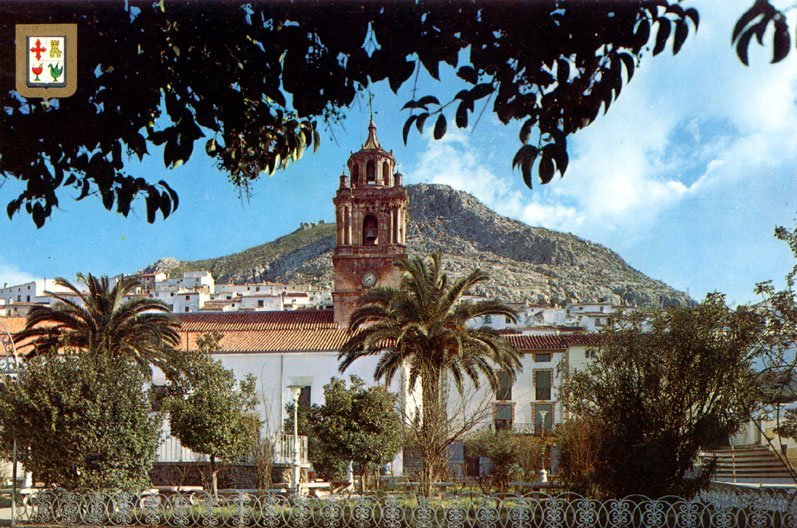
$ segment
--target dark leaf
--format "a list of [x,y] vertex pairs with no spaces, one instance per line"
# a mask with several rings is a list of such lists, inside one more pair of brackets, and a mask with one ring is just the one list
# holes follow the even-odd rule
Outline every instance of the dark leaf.
[[747,66],[749,65],[748,60],[748,48],[752,37],[755,32],[751,29],[742,34],[738,40],[736,45],[736,49],[737,55],[742,63]]
[[216,154],[218,150],[216,141],[213,137],[206,142],[206,152],[209,156],[214,157]]
[[645,17],[638,23],[635,33],[636,41],[640,47],[647,43],[649,39],[651,30],[650,23]]
[[529,145],[524,145],[518,150],[513,159],[513,168],[520,167],[524,181],[527,187],[532,188],[531,172],[534,161],[537,157],[538,151],[536,147]]
[[760,2],[756,2],[753,6],[744,13],[737,21],[734,27],[732,34],[731,43],[735,42],[742,32],[752,20],[762,13]]
[[626,69],[628,82],[633,76],[635,69],[635,61],[634,56],[629,53],[619,53],[618,55],[622,61]]
[[459,68],[457,74],[459,77],[472,84],[476,84],[478,81],[478,74],[475,69],[471,66],[466,65]]
[[778,62],[784,59],[788,55],[790,47],[790,37],[788,27],[784,21],[776,21],[775,30],[773,37],[773,56],[772,63]]
[[164,181],[160,179],[159,185],[165,189],[171,199],[172,205],[172,211],[177,211],[179,204],[179,198],[177,193]]
[[666,42],[669,37],[671,30],[671,24],[669,20],[665,18],[658,18],[658,24],[659,26],[656,38],[656,43],[653,50],[653,56],[657,55],[663,51],[666,45]]
[[674,40],[673,45],[673,54],[678,54],[688,35],[688,27],[686,22],[682,20],[676,22],[676,27]]
[[570,65],[569,61],[560,58],[557,62],[557,82],[560,84],[564,84],[568,82],[570,74]]
[[436,97],[431,95],[428,95],[421,98],[417,101],[417,107],[425,107],[430,104],[441,105]]
[[34,203],[33,207],[31,212],[35,225],[39,228],[43,227],[47,217],[43,206],[39,203]]
[[159,193],[153,189],[149,189],[146,199],[146,207],[147,223],[154,223],[156,219],[156,214],[159,208]]
[[429,116],[429,113],[422,113],[424,114],[419,114],[417,117],[416,123],[416,127],[419,133],[423,135],[423,130],[424,124],[426,120]]
[[445,115],[441,113],[438,118],[435,124],[433,135],[435,140],[439,140],[445,135],[447,126]]
[[699,15],[698,11],[694,8],[689,8],[685,10],[685,14],[687,18],[691,19],[696,29],[698,28],[699,24]]
[[456,113],[455,120],[457,127],[462,128],[466,128],[468,125],[468,112],[466,104],[463,102],[459,104]]
[[543,151],[539,167],[539,176],[542,183],[545,184],[549,183],[552,179],[554,174],[554,167],[553,160],[550,154],[550,151],[546,152],[544,149]]
[[170,215],[171,211],[171,202],[169,199],[169,195],[165,192],[161,193],[159,203],[160,201],[159,207],[162,215],[164,219]]
[[112,191],[108,188],[104,188],[100,187],[100,192],[103,204],[106,209],[110,211],[112,209],[114,202],[114,195]]
[[407,144],[408,137],[409,131],[412,125],[418,117],[417,115],[411,115],[406,121],[403,127],[402,137],[405,145]]
[[319,147],[321,142],[320,140],[320,136],[315,128],[313,130],[313,147],[314,152],[318,150]]
[[534,119],[527,119],[521,127],[519,135],[519,139],[524,145],[528,143],[529,139],[534,123]]
[[492,93],[494,89],[492,83],[482,83],[475,86],[470,92],[473,100],[477,100],[482,98]]

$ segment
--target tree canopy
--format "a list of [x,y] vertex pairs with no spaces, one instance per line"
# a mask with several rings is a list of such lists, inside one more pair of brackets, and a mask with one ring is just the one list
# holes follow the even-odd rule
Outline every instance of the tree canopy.
[[723,443],[751,416],[760,395],[757,375],[753,368],[760,355],[760,341],[763,329],[762,318],[752,308],[740,307],[735,310],[727,308],[721,295],[713,294],[694,307],[673,307],[647,315],[638,313],[620,317],[602,331],[596,359],[586,370],[577,371],[564,381],[563,398],[566,409],[585,421],[594,435],[588,442],[596,456],[586,462],[597,467],[580,469],[566,466],[583,455],[578,444],[584,441],[568,435],[575,443],[562,445],[564,474],[588,480],[572,482],[579,489],[597,490],[599,494],[617,497],[638,493],[653,497],[671,494],[690,495],[707,482],[708,473],[697,479],[689,473],[699,451],[713,448]]
[[149,366],[155,365],[166,372],[173,370],[171,347],[179,342],[179,323],[162,301],[146,297],[130,298],[139,286],[138,280],[130,277],[120,277],[112,286],[109,277],[78,274],[78,280],[86,285],[87,291],[82,290],[64,278],[56,278],[54,282],[66,292],[46,292],[57,301],[52,305],[39,305],[32,307],[27,317],[25,329],[14,337],[19,341],[29,339],[34,347],[33,355],[60,351],[64,348],[87,353],[109,353],[116,357],[125,357],[137,363],[145,373],[150,374]]
[[242,380],[236,381],[234,371],[224,368],[221,362],[212,358],[211,354],[219,352],[219,342],[222,336],[219,332],[201,335],[197,342],[200,351],[185,353],[182,363],[182,372],[179,377],[171,380],[171,395],[166,402],[172,434],[178,438],[184,446],[196,452],[206,454],[210,456],[212,494],[217,495],[218,462],[229,462],[244,458],[248,454],[252,444],[252,431],[247,426],[245,413],[253,411],[257,403],[255,387],[256,381],[253,375],[249,374]]
[[161,416],[152,414],[149,393],[143,389],[146,380],[143,374],[129,358],[116,358],[106,351],[69,357],[48,355],[34,358],[28,362],[17,383],[0,384],[0,434],[4,448],[9,452],[14,438],[18,445],[19,459],[38,481],[68,489],[113,489],[140,492],[149,486],[149,472],[154,461],[160,433]]
[[[0,5],[0,64],[13,64],[15,23],[78,23],[78,93],[59,100],[27,100],[14,91],[12,68],[3,68],[0,96],[0,177],[21,182],[23,190],[7,204],[8,216],[24,211],[41,227],[69,188],[77,189],[77,200],[97,195],[105,208],[127,216],[136,197],[144,197],[148,222],[170,215],[178,205],[178,196],[163,178],[132,177],[126,166],[129,155],[143,160],[153,146],[163,146],[163,164],[169,169],[189,161],[199,140],[221,170],[242,190],[261,175],[283,168],[320,142],[319,126],[335,124],[360,92],[385,79],[395,93],[405,84],[413,87],[403,136],[434,121],[433,137],[443,138],[451,120],[461,129],[473,125],[488,108],[502,123],[519,122],[519,148],[512,162],[530,188],[534,170],[543,184],[566,172],[568,137],[605,113],[631,79],[644,53],[678,52],[699,21],[698,12],[673,0],[641,0],[630,2],[595,2],[547,0],[514,4],[507,2],[333,2],[307,3],[259,2],[231,5],[226,3],[121,1],[80,4],[43,2],[5,2]],[[455,96],[416,93],[421,68],[437,81],[444,67],[454,68],[464,87]]]
[[[352,375],[348,385],[345,380],[333,377],[324,387],[324,405],[313,404],[309,409],[300,408],[298,413],[300,432],[308,436],[310,458],[316,470],[321,472],[327,480],[341,480],[350,462],[357,464],[364,491],[368,476],[378,473],[379,467],[392,461],[402,446],[402,427],[401,416],[398,410],[398,397],[381,386],[366,387],[362,378]],[[293,404],[289,404],[285,429],[293,430]]]

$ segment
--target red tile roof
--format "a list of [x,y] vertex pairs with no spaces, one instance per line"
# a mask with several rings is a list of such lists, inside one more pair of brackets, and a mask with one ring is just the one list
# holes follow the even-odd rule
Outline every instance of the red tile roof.
[[0,321],[3,325],[0,325],[0,331],[2,331],[4,326],[7,331],[12,334],[16,333],[24,329],[26,320],[26,317],[7,316],[9,317],[0,317]]
[[267,311],[253,312],[201,313],[179,314],[178,316],[184,331],[195,332],[208,332],[216,330],[223,332],[238,330],[258,331],[273,330],[304,330],[337,329],[338,327],[334,322],[334,315],[332,310],[299,310],[295,311]]
[[[219,344],[224,353],[304,352],[338,351],[346,339],[346,332],[342,329],[318,329],[314,330],[298,330],[232,331],[224,332]],[[196,340],[203,332],[184,332],[181,337],[181,346],[186,349],[191,350],[197,349]]]
[[[218,331],[223,334],[220,344],[225,353],[313,352],[338,351],[347,338],[346,330],[335,323],[333,310],[301,310],[297,311],[276,311],[176,314],[181,324],[181,349],[196,350],[196,338],[207,332]],[[569,346],[598,344],[598,336],[594,334],[538,335],[514,335],[505,336],[514,347],[521,351],[563,351]],[[12,334],[24,329],[25,317],[1,317],[1,320]]]
[[223,351],[229,353],[326,351],[338,351],[346,339],[346,330],[334,323],[334,313],[330,310],[300,310],[296,311],[275,311],[179,314],[178,318],[182,324],[181,346],[190,350],[196,349],[196,338],[206,332],[218,331],[223,334],[220,344]]
[[563,351],[570,346],[596,346],[599,342],[597,334],[577,334],[555,335],[516,335],[503,336],[508,339],[512,346],[521,351],[542,350]]

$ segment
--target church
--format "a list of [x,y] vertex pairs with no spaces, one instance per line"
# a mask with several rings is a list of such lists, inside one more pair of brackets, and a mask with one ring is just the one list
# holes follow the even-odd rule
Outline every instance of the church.
[[[196,339],[204,333],[215,331],[222,332],[221,351],[216,357],[240,378],[250,373],[258,380],[259,410],[269,432],[280,432],[285,416],[285,406],[294,400],[288,386],[301,385],[300,406],[323,402],[323,387],[333,377],[357,375],[370,384],[376,383],[373,374],[378,358],[368,357],[357,360],[344,374],[339,373],[338,353],[347,336],[347,324],[363,292],[378,285],[398,287],[400,279],[399,270],[393,263],[407,256],[406,233],[408,197],[393,154],[380,145],[375,124],[371,120],[366,139],[361,149],[350,156],[347,163],[348,174],[341,175],[335,196],[336,236],[333,258],[334,273],[333,310],[179,314],[182,325],[182,346],[187,350],[196,350]],[[561,365],[584,366],[589,359],[587,350],[593,339],[586,335],[518,335],[505,336],[522,353],[524,369],[514,384],[505,386],[496,395],[484,388],[468,396],[473,406],[489,407],[482,426],[505,427],[527,433],[550,430],[565,417],[557,393],[563,373]],[[395,379],[389,389],[399,394],[400,404],[406,412],[416,402],[405,378]],[[404,473],[403,460],[400,455],[393,463],[393,475]]]
[[[214,312],[177,314],[182,326],[180,347],[189,351],[197,349],[197,338],[208,332],[219,331],[221,352],[214,356],[241,379],[250,373],[256,378],[259,403],[258,411],[264,423],[264,434],[280,433],[285,417],[285,406],[294,400],[289,386],[301,386],[299,405],[323,403],[323,387],[333,377],[357,375],[370,384],[378,383],[373,375],[378,358],[368,357],[357,360],[344,374],[339,373],[338,353],[347,336],[348,321],[364,291],[375,286],[399,286],[399,270],[393,263],[407,256],[407,223],[408,197],[393,154],[380,145],[375,124],[371,120],[363,147],[349,156],[347,164],[348,174],[341,175],[335,196],[336,236],[333,258],[334,273],[333,310]],[[585,366],[589,360],[589,346],[594,344],[594,336],[580,334],[544,335],[509,334],[505,336],[521,354],[523,369],[513,385],[506,381],[496,394],[484,387],[468,396],[461,407],[479,406],[483,412],[483,427],[510,428],[518,432],[540,434],[566,419],[557,393],[566,370]],[[388,389],[397,393],[404,411],[416,404],[414,395],[403,376],[394,381]],[[161,461],[185,460],[184,453],[165,430],[165,441],[158,456]],[[12,333],[23,329],[24,317],[2,318]],[[401,454],[393,463],[392,474],[401,476],[405,469]],[[152,382],[157,385],[166,383],[156,372]]]

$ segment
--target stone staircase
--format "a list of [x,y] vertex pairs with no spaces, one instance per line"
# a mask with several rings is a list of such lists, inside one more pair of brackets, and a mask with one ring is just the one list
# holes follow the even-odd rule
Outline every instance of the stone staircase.
[[713,458],[717,460],[717,470],[713,480],[719,482],[754,484],[794,484],[793,478],[781,459],[766,446],[755,445],[751,446],[741,446],[731,447],[701,453],[700,458],[706,462]]

